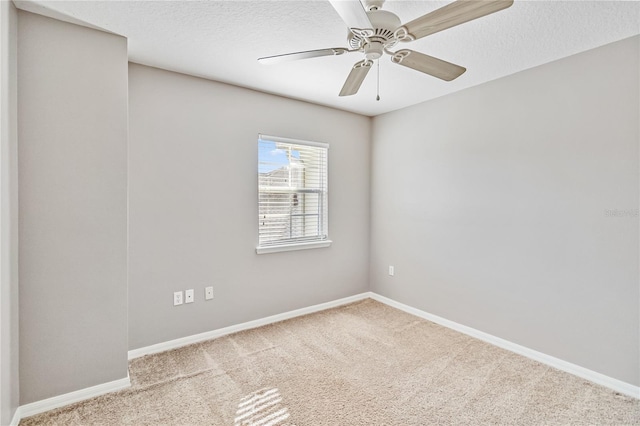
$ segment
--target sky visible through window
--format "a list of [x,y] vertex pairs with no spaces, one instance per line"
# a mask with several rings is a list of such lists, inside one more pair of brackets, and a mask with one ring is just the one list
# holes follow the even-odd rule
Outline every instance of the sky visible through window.
[[[289,165],[289,159],[287,154],[287,150],[278,148],[275,142],[261,140],[259,147],[259,156],[258,160],[259,166],[259,173],[266,173],[283,167]],[[296,150],[292,150],[290,155],[294,158],[300,158],[300,153]]]

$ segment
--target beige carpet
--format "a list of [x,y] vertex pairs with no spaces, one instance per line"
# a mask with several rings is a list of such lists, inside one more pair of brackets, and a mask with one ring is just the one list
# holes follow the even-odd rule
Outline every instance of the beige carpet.
[[569,424],[607,425],[640,424],[640,402],[607,389],[371,300],[357,303],[162,353],[133,360],[130,364],[132,388],[25,419],[19,425],[229,425],[238,426],[333,425],[476,425],[489,424],[512,425]]

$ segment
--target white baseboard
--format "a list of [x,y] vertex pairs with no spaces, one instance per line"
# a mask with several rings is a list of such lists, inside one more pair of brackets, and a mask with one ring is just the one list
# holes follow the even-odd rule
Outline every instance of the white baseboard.
[[[370,291],[360,294],[272,316],[212,331],[177,339],[133,350],[128,352],[129,359],[160,352],[241,331],[328,309],[366,299],[371,297]],[[115,391],[130,387],[130,377],[110,382],[24,405],[18,407],[9,426],[18,426],[21,419],[47,411]]]
[[320,304],[283,313],[211,331],[172,340],[136,349],[128,351],[129,360],[151,354],[157,353],[216,338],[233,333],[266,325],[285,320],[321,311],[343,305],[366,299],[371,297],[371,292],[366,292],[360,294]]
[[486,342],[566,372],[632,397],[640,399],[640,387],[619,380],[549,355],[534,350],[506,340],[458,323],[423,311],[401,303],[375,293],[371,293],[370,297],[375,300],[414,315]]
[[129,375],[125,378],[94,386],[54,397],[20,406],[14,415],[11,425],[18,425],[21,419],[28,417],[47,411],[81,401],[105,394],[113,392],[130,387],[130,380]]
[[[234,333],[317,312],[370,298],[390,306],[510,351],[609,388],[626,395],[640,399],[640,387],[619,380],[517,344],[472,328],[401,303],[372,292],[366,292],[360,294],[300,309],[199,334],[173,340],[129,351],[127,356],[131,359],[168,350]],[[21,419],[47,411],[104,394],[117,391],[130,386],[130,378],[121,379],[18,407],[9,426],[17,426]]]
[[10,426],[18,426],[21,419],[20,412],[20,407],[18,407],[15,412],[13,417],[9,425]]

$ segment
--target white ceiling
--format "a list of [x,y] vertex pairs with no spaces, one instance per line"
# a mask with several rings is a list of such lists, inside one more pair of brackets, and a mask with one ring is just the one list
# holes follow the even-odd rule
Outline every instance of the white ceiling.
[[[380,61],[380,101],[376,101],[376,71],[372,69],[357,95],[340,98],[338,94],[353,64],[363,58],[360,54],[324,57],[272,65],[258,64],[259,57],[330,47],[346,47],[347,27],[327,0],[287,1],[273,0],[217,1],[73,1],[23,0],[15,2],[18,8],[75,22],[83,22],[127,37],[130,61],[180,72],[371,116],[395,110],[489,81],[640,33],[640,1],[548,1],[516,0],[510,8],[401,46],[464,66],[468,71],[453,82],[446,82],[392,63],[386,55]],[[449,3],[438,1],[387,0],[383,8],[397,14],[403,23]]]

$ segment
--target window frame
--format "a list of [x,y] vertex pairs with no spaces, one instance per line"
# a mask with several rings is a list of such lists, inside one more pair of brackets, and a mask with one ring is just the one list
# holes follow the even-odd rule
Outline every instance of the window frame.
[[[310,239],[306,238],[299,241],[283,240],[283,242],[276,242],[260,245],[260,220],[258,220],[258,241],[256,245],[256,253],[261,254],[329,247],[332,243],[329,237],[329,209],[328,205],[329,193],[329,144],[325,143],[262,134],[258,134],[257,145],[259,150],[261,142],[265,141],[293,145],[297,145],[325,149],[326,153],[323,177],[325,183],[323,188],[319,193],[323,200],[323,207],[321,211],[323,227],[323,231],[324,238]],[[257,211],[260,216],[260,197],[262,193],[260,187],[260,155],[258,151],[258,182]]]

